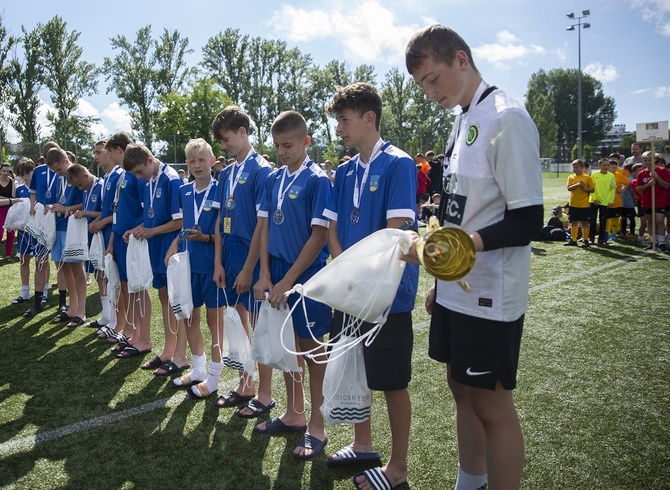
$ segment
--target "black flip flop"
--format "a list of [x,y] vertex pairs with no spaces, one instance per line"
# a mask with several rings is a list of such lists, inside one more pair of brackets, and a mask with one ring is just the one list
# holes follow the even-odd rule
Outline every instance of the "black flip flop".
[[169,376],[180,373],[189,368],[191,368],[189,364],[180,367],[175,364],[171,359],[162,363],[159,367],[159,369],[162,369],[166,372],[160,373],[152,373],[156,376]]

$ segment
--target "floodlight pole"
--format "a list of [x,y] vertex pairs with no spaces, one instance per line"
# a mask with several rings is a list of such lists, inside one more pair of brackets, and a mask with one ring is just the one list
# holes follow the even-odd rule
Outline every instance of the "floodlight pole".
[[582,111],[582,86],[581,55],[581,32],[582,26],[585,29],[590,27],[590,23],[581,24],[581,19],[590,16],[590,10],[582,10],[582,16],[575,17],[573,12],[568,13],[567,17],[572,20],[577,20],[577,24],[573,24],[566,28],[566,30],[575,30],[575,26],[577,26],[578,36],[578,110],[577,133],[578,152],[577,156],[580,160],[583,154]]

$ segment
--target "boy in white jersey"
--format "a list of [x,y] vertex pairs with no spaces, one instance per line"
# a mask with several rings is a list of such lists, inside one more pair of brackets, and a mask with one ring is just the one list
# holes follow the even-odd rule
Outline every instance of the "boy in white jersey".
[[[213,135],[225,151],[237,157],[233,163],[222,170],[219,176],[219,185],[216,198],[220,205],[219,217],[215,236],[214,281],[220,288],[224,288],[230,306],[235,306],[240,316],[244,328],[248,330],[249,310],[254,314],[250,288],[258,280],[261,227],[256,217],[263,197],[265,180],[271,169],[267,161],[254,150],[249,139],[250,121],[249,116],[236,106],[227,106],[215,118],[212,125]],[[259,387],[258,396],[254,397],[254,382],[242,373],[237,388],[220,397],[215,404],[220,408],[234,407],[246,401],[247,405],[236,412],[242,418],[252,418],[267,412],[276,404],[271,397],[271,368],[259,364]]]
[[[298,299],[299,294],[285,295],[295,284],[303,284],[325,266],[328,253],[326,246],[327,241],[328,221],[323,214],[331,189],[327,175],[308,157],[306,149],[311,142],[304,116],[294,111],[280,113],[272,125],[271,131],[278,156],[285,165],[267,178],[265,198],[258,214],[262,227],[260,280],[254,286],[255,299],[262,300],[267,291],[269,304],[277,309],[292,307]],[[327,441],[323,417],[319,408],[323,403],[322,391],[326,364],[316,362],[311,357],[299,356],[298,361],[301,367],[306,363],[309,369],[309,388],[311,400],[311,412],[307,426],[302,381],[295,381],[296,373],[284,373],[287,396],[287,411],[280,416],[256,425],[255,431],[265,435],[289,431],[305,431],[292,455],[299,459],[310,459],[320,454]],[[315,339],[322,343],[324,334],[329,333],[332,316],[329,306],[304,297],[306,314],[298,307],[292,317],[298,351],[322,354],[323,350]],[[279,324],[270,328],[281,328]]]
[[447,364],[448,383],[456,402],[459,467],[456,489],[484,488],[488,479],[491,488],[519,488],[523,466],[523,440],[513,398],[524,314],[527,308],[530,261],[530,242],[539,232],[543,223],[543,202],[538,131],[523,106],[484,81],[474,64],[469,47],[457,33],[445,26],[432,25],[416,33],[406,48],[406,68],[428,97],[448,109],[460,106],[462,111],[455,123],[446,153],[449,163],[438,215],[443,226],[459,226],[471,235],[478,252],[474,268],[464,279],[472,287],[469,293],[453,282],[438,281],[426,300],[427,309],[432,315],[429,346],[430,357]]

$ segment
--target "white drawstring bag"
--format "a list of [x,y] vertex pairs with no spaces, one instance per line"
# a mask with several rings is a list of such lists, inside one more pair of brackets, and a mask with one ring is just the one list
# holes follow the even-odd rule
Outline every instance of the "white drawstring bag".
[[168,298],[172,311],[177,319],[187,319],[191,317],[194,308],[193,303],[191,284],[191,272],[189,254],[188,250],[173,255],[169,258],[167,268],[167,280]]
[[247,333],[243,326],[239,314],[234,306],[227,306],[224,313],[224,333],[222,345],[222,361],[225,366],[239,371],[243,371],[250,375],[253,375],[254,369],[254,361],[251,355],[251,347]]
[[7,213],[4,228],[10,230],[24,230],[27,223],[30,217],[30,201],[27,199],[22,199],[12,204]]
[[127,284],[129,293],[135,293],[147,290],[151,287],[153,280],[153,276],[147,240],[141,240],[137,239],[131,234],[129,238],[126,261],[127,273],[128,279]]
[[51,250],[56,240],[56,218],[54,213],[50,209],[40,220],[40,230],[38,238],[38,242],[48,250]]
[[118,267],[111,253],[104,256],[104,273],[107,280],[107,294],[113,307],[117,306],[121,289],[120,277]]
[[[349,315],[350,319],[343,330],[343,335],[357,338],[350,342],[351,345],[364,341],[369,345],[377,335],[386,320],[400,284],[406,263],[400,259],[401,253],[407,254],[412,244],[410,235],[399,229],[384,228],[366,237],[346,250],[313,276],[303,285],[297,284],[286,295],[296,292],[303,296],[328,305]],[[377,324],[367,332],[359,337],[358,332],[363,321]],[[291,312],[295,310],[300,301],[294,304]],[[333,346],[332,341],[320,345]],[[298,354],[310,355],[310,351]]]
[[251,346],[253,359],[260,363],[285,372],[302,372],[298,364],[297,356],[292,353],[296,350],[295,337],[290,311],[282,308],[278,309],[272,307],[265,299],[262,303],[254,331],[253,340]]
[[88,223],[86,218],[81,218],[77,219],[72,214],[68,219],[65,243],[63,253],[63,262],[72,262],[89,260],[88,245]]
[[40,203],[35,203],[35,214],[29,217],[24,230],[36,239],[38,239],[40,235],[41,221],[44,215],[43,212],[44,206]]
[[366,373],[363,355],[363,345],[352,338],[341,336],[334,345],[336,350],[338,345],[351,346],[346,348],[342,354],[334,356],[327,363],[322,390],[324,401],[320,409],[326,424],[342,424],[362,422],[370,418],[372,396],[367,384]]
[[93,268],[97,270],[104,271],[104,255],[105,249],[104,244],[104,240],[102,232],[97,232],[93,234],[91,244],[89,250],[89,260]]

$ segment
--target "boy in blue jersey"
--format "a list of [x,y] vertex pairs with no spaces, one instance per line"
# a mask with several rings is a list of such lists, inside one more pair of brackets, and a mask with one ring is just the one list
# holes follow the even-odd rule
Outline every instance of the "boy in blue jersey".
[[[249,140],[250,122],[249,116],[236,106],[228,106],[215,117],[212,127],[214,138],[221,143],[223,149],[236,157],[236,161],[221,171],[216,199],[220,207],[215,238],[214,281],[220,288],[224,288],[230,305],[236,308],[241,318],[244,328],[248,329],[249,316],[248,311],[252,311],[250,289],[258,279],[259,267],[260,233],[261,227],[257,217],[264,191],[265,181],[271,169],[267,161],[255,152]],[[271,396],[271,368],[259,364],[259,375],[260,379],[258,396],[254,398],[254,381],[241,372],[238,387],[217,399],[217,407],[232,407],[244,402],[249,403],[236,413],[243,418],[255,417],[275,406]]]
[[67,322],[67,327],[75,327],[83,324],[85,319],[86,291],[86,280],[82,261],[64,261],[63,253],[65,246],[68,222],[68,216],[82,207],[82,195],[80,190],[66,182],[67,171],[72,164],[64,150],[57,148],[53,148],[47,153],[46,162],[47,166],[58,175],[58,201],[52,204],[50,208],[56,218],[56,239],[52,249],[52,258],[64,276],[70,298],[70,304],[68,308],[60,312],[58,316],[52,320],[52,323],[62,323]]
[[[128,244],[122,239],[126,232],[142,223],[142,204],[140,193],[146,183],[137,179],[135,175],[122,169],[125,150],[133,141],[126,133],[120,132],[110,137],[105,146],[115,169],[120,167],[121,173],[111,172],[110,183],[114,178],[117,185],[111,185],[109,191],[112,197],[112,228],[106,254],[113,254],[119,273],[121,289],[117,306],[117,331],[123,332],[107,339],[110,342],[119,342],[112,350],[118,358],[123,359],[145,354],[151,351],[150,324],[150,309],[135,307],[136,301],[144,301],[144,305],[150,304],[149,296],[146,292],[130,295],[128,291],[126,261]],[[133,316],[128,319],[127,314]]]
[[[30,261],[31,257],[34,252],[34,248],[37,243],[35,237],[24,231],[19,230],[18,235],[18,251],[20,258],[21,294],[11,304],[18,304],[30,300]],[[30,199],[30,191],[29,187],[35,166],[34,162],[28,158],[21,158],[17,164],[16,173],[23,182],[21,185],[17,186],[15,194],[17,199]]]
[[[83,165],[77,164],[72,164],[67,171],[67,179],[68,183],[78,188],[82,193],[82,199],[83,205],[82,209],[74,212],[73,214],[76,219],[86,219],[89,226],[94,220],[99,219],[101,212],[101,194],[103,187],[103,179],[92,175]],[[103,318],[110,316],[110,307],[109,303],[105,301],[106,297],[106,281],[101,271],[94,269],[88,260],[85,265],[87,273],[93,273],[97,282],[103,311]],[[89,228],[88,237],[88,243],[89,249],[93,238]],[[87,326],[91,326],[90,322]]]
[[[114,197],[114,190],[122,169],[114,164],[109,153],[105,148],[108,138],[97,141],[93,150],[94,161],[105,171],[100,191],[100,215],[89,222],[89,229],[90,233],[102,232],[103,242],[103,250],[107,248],[111,234],[113,216],[112,205]],[[102,280],[101,296],[102,310],[102,317],[87,324],[89,328],[97,328],[96,335],[102,339],[107,339],[117,332],[122,333],[117,324],[116,311],[106,290],[106,280]],[[105,275],[99,274],[103,279]]]
[[[260,257],[261,265],[260,279],[254,286],[255,299],[262,300],[267,291],[269,304],[275,308],[293,307],[299,296],[296,292],[287,298],[284,294],[297,283],[303,284],[325,266],[328,253],[326,246],[329,223],[323,214],[331,189],[330,181],[324,171],[309,158],[306,150],[311,142],[305,119],[297,111],[282,112],[273,123],[271,131],[277,153],[284,166],[267,177],[265,198],[259,212],[262,233]],[[300,356],[298,360],[301,367],[306,363],[309,368],[309,384],[312,411],[307,426],[302,382],[296,382],[294,373],[284,373],[287,395],[287,411],[282,415],[256,425],[255,431],[264,434],[307,429],[292,454],[298,459],[310,459],[320,454],[327,441],[323,417],[319,408],[323,403],[322,390],[326,364],[314,362],[313,358]],[[309,351],[317,355],[324,353],[317,340],[322,343],[324,334],[329,333],[332,314],[329,306],[304,297],[307,318],[300,307],[292,317],[297,350],[304,352]],[[281,328],[280,324],[270,328]]]
[[[184,346],[186,342],[186,335],[177,331],[177,322],[168,301],[166,267],[164,260],[168,249],[182,226],[182,215],[179,205],[179,189],[183,183],[178,173],[171,167],[155,158],[147,147],[137,144],[130,144],[125,150],[123,164],[126,171],[147,182],[140,190],[140,197],[143,203],[143,223],[125,232],[123,236],[126,241],[131,234],[137,239],[147,239],[153,277],[153,287],[158,290],[158,294],[161,305],[165,336],[165,343],[162,353],[143,365],[143,369],[158,368],[153,373],[161,377],[181,372],[188,366],[186,358],[173,359],[179,335]],[[149,338],[149,328],[141,333]],[[151,304],[147,293],[146,297],[147,305]],[[146,313],[150,318],[150,305]]]
[[[30,214],[35,215],[35,204],[39,202],[45,206],[56,202],[57,196],[57,175],[45,165],[37,165],[34,170],[29,186],[31,206]],[[35,289],[34,304],[23,314],[23,318],[31,318],[41,312],[46,302],[49,285],[48,281],[50,273],[49,256],[49,250],[37,245],[34,249],[36,265],[34,275],[34,285]],[[58,272],[59,300],[59,309],[65,308],[66,286],[62,272]],[[49,150],[53,148],[59,148],[58,144],[52,141],[48,141],[43,145],[41,158],[45,159]]]
[[[382,107],[381,98],[374,86],[366,83],[355,83],[339,89],[327,107],[327,112],[337,120],[336,130],[348,148],[358,147],[359,154],[337,168],[333,189],[324,214],[330,220],[328,245],[334,258],[365,237],[383,228],[396,228],[415,220],[417,177],[414,162],[409,155],[381,139],[379,129]],[[412,329],[412,312],[418,285],[418,266],[407,265],[386,322],[375,339],[369,346],[364,344],[364,357],[368,385],[371,390],[383,391],[387,405],[392,437],[392,449],[387,466],[354,476],[356,488],[370,488],[378,480],[386,479],[392,488],[407,480],[407,454],[411,414],[411,404],[407,388],[411,377]],[[329,466],[378,460],[381,456],[373,450],[370,420],[355,425],[354,443],[329,457]],[[336,311],[333,323],[333,336],[342,328],[343,314]]]
[[[222,292],[213,281],[214,259],[214,235],[217,231],[216,226],[219,204],[215,199],[218,183],[211,177],[211,168],[215,161],[211,146],[202,137],[188,142],[185,148],[186,162],[194,181],[180,187],[179,192],[180,209],[183,216],[183,231],[175,238],[166,255],[165,260],[166,266],[170,257],[177,252],[188,251],[191,271],[190,283],[194,307],[192,315],[188,320],[179,320],[179,332],[185,331],[191,351],[193,370],[173,381],[173,386],[178,387],[190,388],[190,394],[196,398],[204,398],[217,391],[223,365],[221,355],[221,350],[223,331],[223,307],[224,303]],[[209,374],[207,374],[203,335],[200,329],[201,317],[201,307],[204,303],[206,310],[206,317],[212,340]],[[181,352],[179,344],[174,356],[186,358],[185,347]]]

